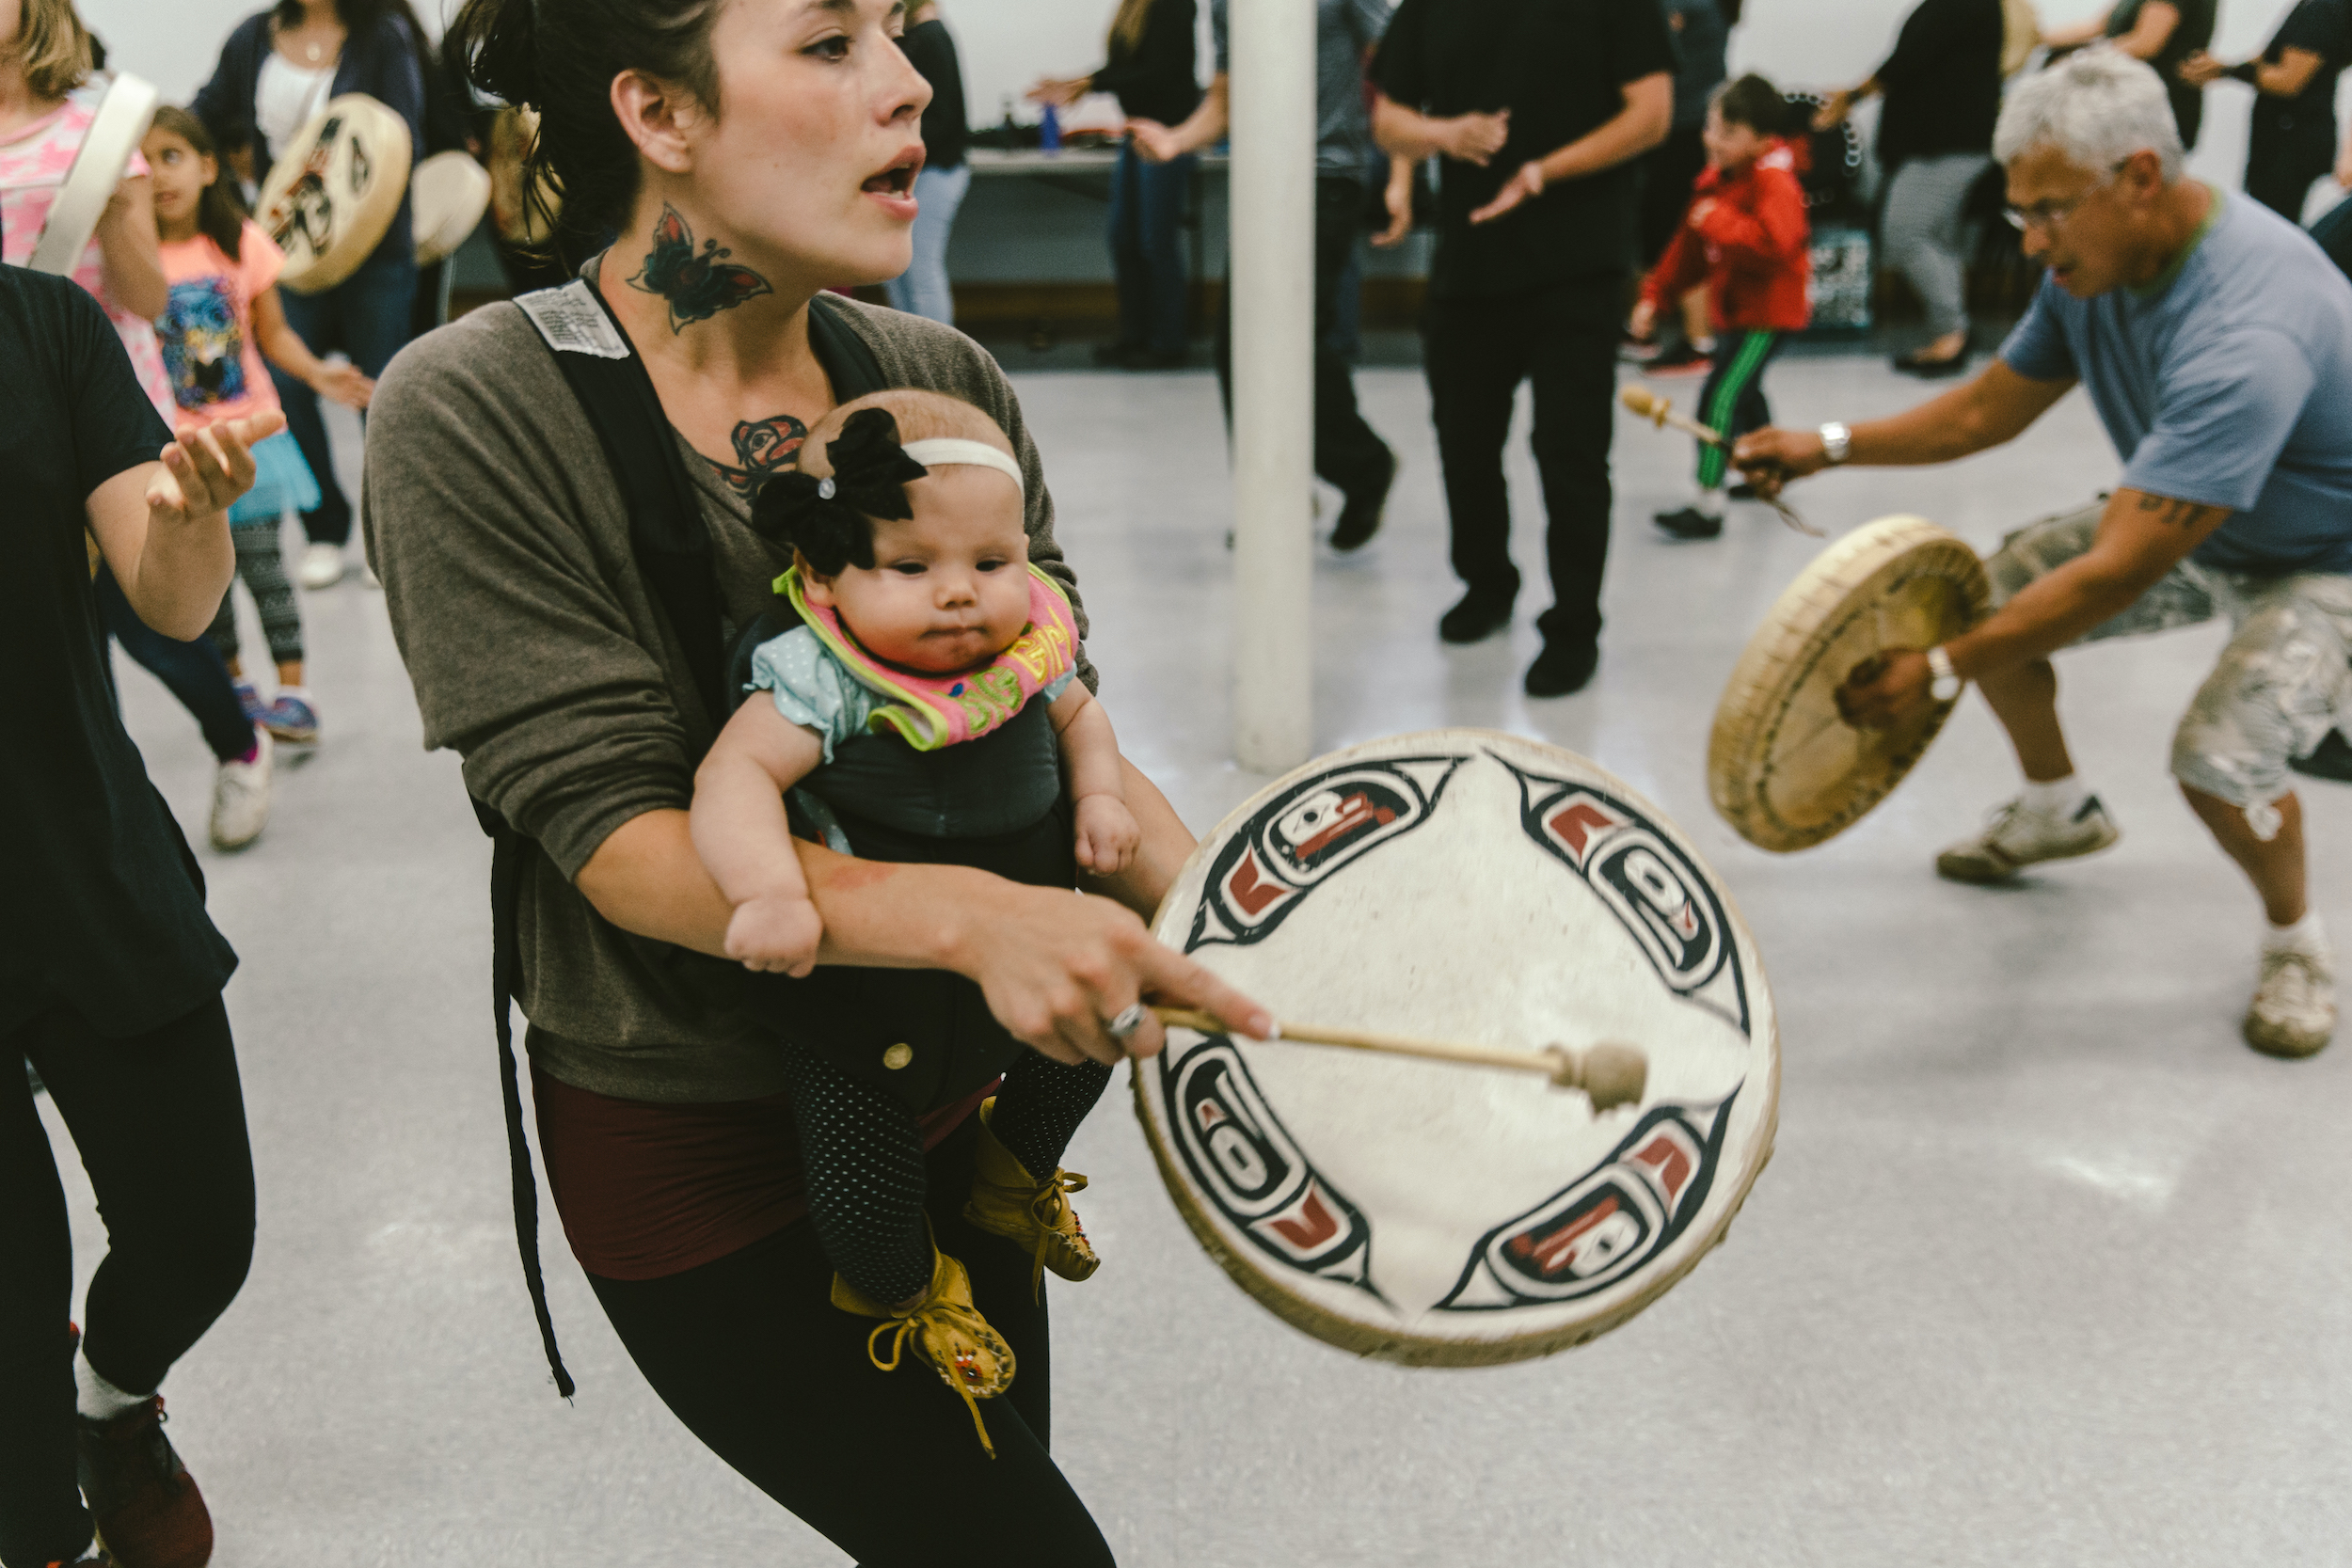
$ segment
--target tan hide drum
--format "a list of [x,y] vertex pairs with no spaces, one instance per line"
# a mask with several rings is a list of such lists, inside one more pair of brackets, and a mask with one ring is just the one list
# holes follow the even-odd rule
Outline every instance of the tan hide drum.
[[399,115],[371,96],[354,93],[334,97],[290,142],[260,192],[256,219],[287,255],[279,284],[301,294],[324,292],[345,280],[373,253],[393,222],[408,182],[413,149],[407,124]]
[[487,170],[464,151],[450,150],[428,157],[416,166],[410,184],[417,262],[427,267],[445,259],[462,245],[479,225],[491,198],[491,180]]
[[59,276],[70,275],[81,260],[151,122],[160,94],[154,84],[123,72],[110,80],[25,262],[29,269]]
[[1365,743],[1311,762],[1258,793],[1200,844],[1159,911],[1154,931],[1284,1018],[1523,1050],[1626,1041],[1648,1057],[1645,1096],[1597,1116],[1588,1098],[1525,1072],[1169,1029],[1166,1053],[1135,1065],[1136,1107],[1168,1190],[1199,1242],[1248,1293],[1291,1324],[1346,1351],[1409,1365],[1475,1366],[1531,1358],[1580,1344],[1625,1322],[1679,1280],[1722,1237],[1772,1150],[1779,1069],[1773,1006],[1755,942],[1726,894],[1674,824],[1618,779],[1576,753],[1495,732],[1455,728]]
[[1777,600],[1737,664],[1716,711],[1707,761],[1710,793],[1718,812],[1745,840],[1770,851],[1788,852],[1822,843],[1860,818],[1896,787],[1937,735],[1954,705],[1937,702],[1905,725],[1883,731],[1858,731],[1838,715],[1834,695],[1859,664],[1888,648],[1930,649],[1967,629],[1987,611],[1991,591],[1981,564],[1966,543],[1922,518],[1897,515],[1864,526],[1826,549]]

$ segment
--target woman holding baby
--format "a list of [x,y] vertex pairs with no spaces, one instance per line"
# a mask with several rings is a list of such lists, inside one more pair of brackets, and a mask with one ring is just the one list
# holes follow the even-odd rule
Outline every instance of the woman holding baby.
[[[1142,999],[1208,1006],[1238,1029],[1263,1033],[1263,1012],[1147,935],[1142,923],[1193,844],[1164,799],[1119,752],[1081,647],[1086,619],[1020,406],[990,356],[950,328],[821,292],[906,267],[927,87],[895,43],[901,12],[884,0],[469,0],[451,30],[451,55],[480,90],[541,112],[539,152],[564,191],[558,243],[590,257],[574,285],[478,311],[406,350],[379,384],[366,479],[369,543],[433,746],[459,752],[469,792],[527,842],[514,933],[540,1140],[564,1233],[621,1338],[663,1400],[719,1456],[861,1561],[899,1562],[944,1551],[1061,1563],[1109,1561],[1100,1532],[1048,1455],[1050,1369],[1041,1270],[1080,1279],[1092,1266],[1057,1150],[1113,1061],[1162,1043]],[[602,429],[574,388],[599,364],[640,376],[707,549],[716,626],[676,625],[676,584],[644,569],[628,501]],[[695,660],[715,640],[750,655],[714,704]]]

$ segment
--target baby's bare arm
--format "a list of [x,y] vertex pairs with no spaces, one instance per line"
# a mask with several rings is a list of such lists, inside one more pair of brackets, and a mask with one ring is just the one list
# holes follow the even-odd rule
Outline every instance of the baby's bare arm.
[[1136,858],[1141,836],[1139,826],[1124,801],[1124,770],[1114,733],[1105,710],[1081,684],[1073,683],[1049,710],[1060,742],[1061,756],[1075,817],[1075,859],[1081,870],[1103,877],[1124,870]]
[[784,719],[765,693],[755,693],[734,715],[698,769],[689,825],[695,848],[723,893],[736,906],[763,895],[807,899],[807,889],[791,839],[783,795],[822,761],[821,743],[813,733]]
[[1123,777],[1117,738],[1105,710],[1082,683],[1074,680],[1048,711],[1058,739],[1065,775],[1073,802],[1091,795],[1106,795],[1124,802]]

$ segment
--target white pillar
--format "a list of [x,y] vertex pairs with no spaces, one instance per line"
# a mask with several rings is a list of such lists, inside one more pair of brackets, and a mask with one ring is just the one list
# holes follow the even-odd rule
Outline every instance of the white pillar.
[[1231,0],[1230,18],[1232,309],[1235,515],[1234,753],[1240,768],[1256,772],[1281,772],[1308,759],[1312,743],[1311,641],[1313,258],[1316,6],[1308,0]]

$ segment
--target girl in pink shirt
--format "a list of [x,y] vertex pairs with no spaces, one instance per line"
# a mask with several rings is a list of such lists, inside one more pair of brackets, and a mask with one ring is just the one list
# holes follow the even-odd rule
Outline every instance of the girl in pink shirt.
[[[246,216],[201,123],[182,108],[159,108],[142,149],[149,168],[169,303],[155,324],[170,391],[178,408],[208,422],[280,406],[263,357],[329,399],[356,408],[366,407],[374,384],[353,365],[322,362],[288,325],[275,287],[284,255],[263,230]],[[317,711],[304,682],[304,653],[298,608],[280,559],[279,526],[284,512],[316,508],[321,491],[293,436],[283,431],[253,447],[258,482],[230,513],[239,575],[255,600],[278,672],[278,694],[265,707],[243,673],[231,596],[226,596],[210,631],[249,710],[278,739],[308,744],[318,737]]]

